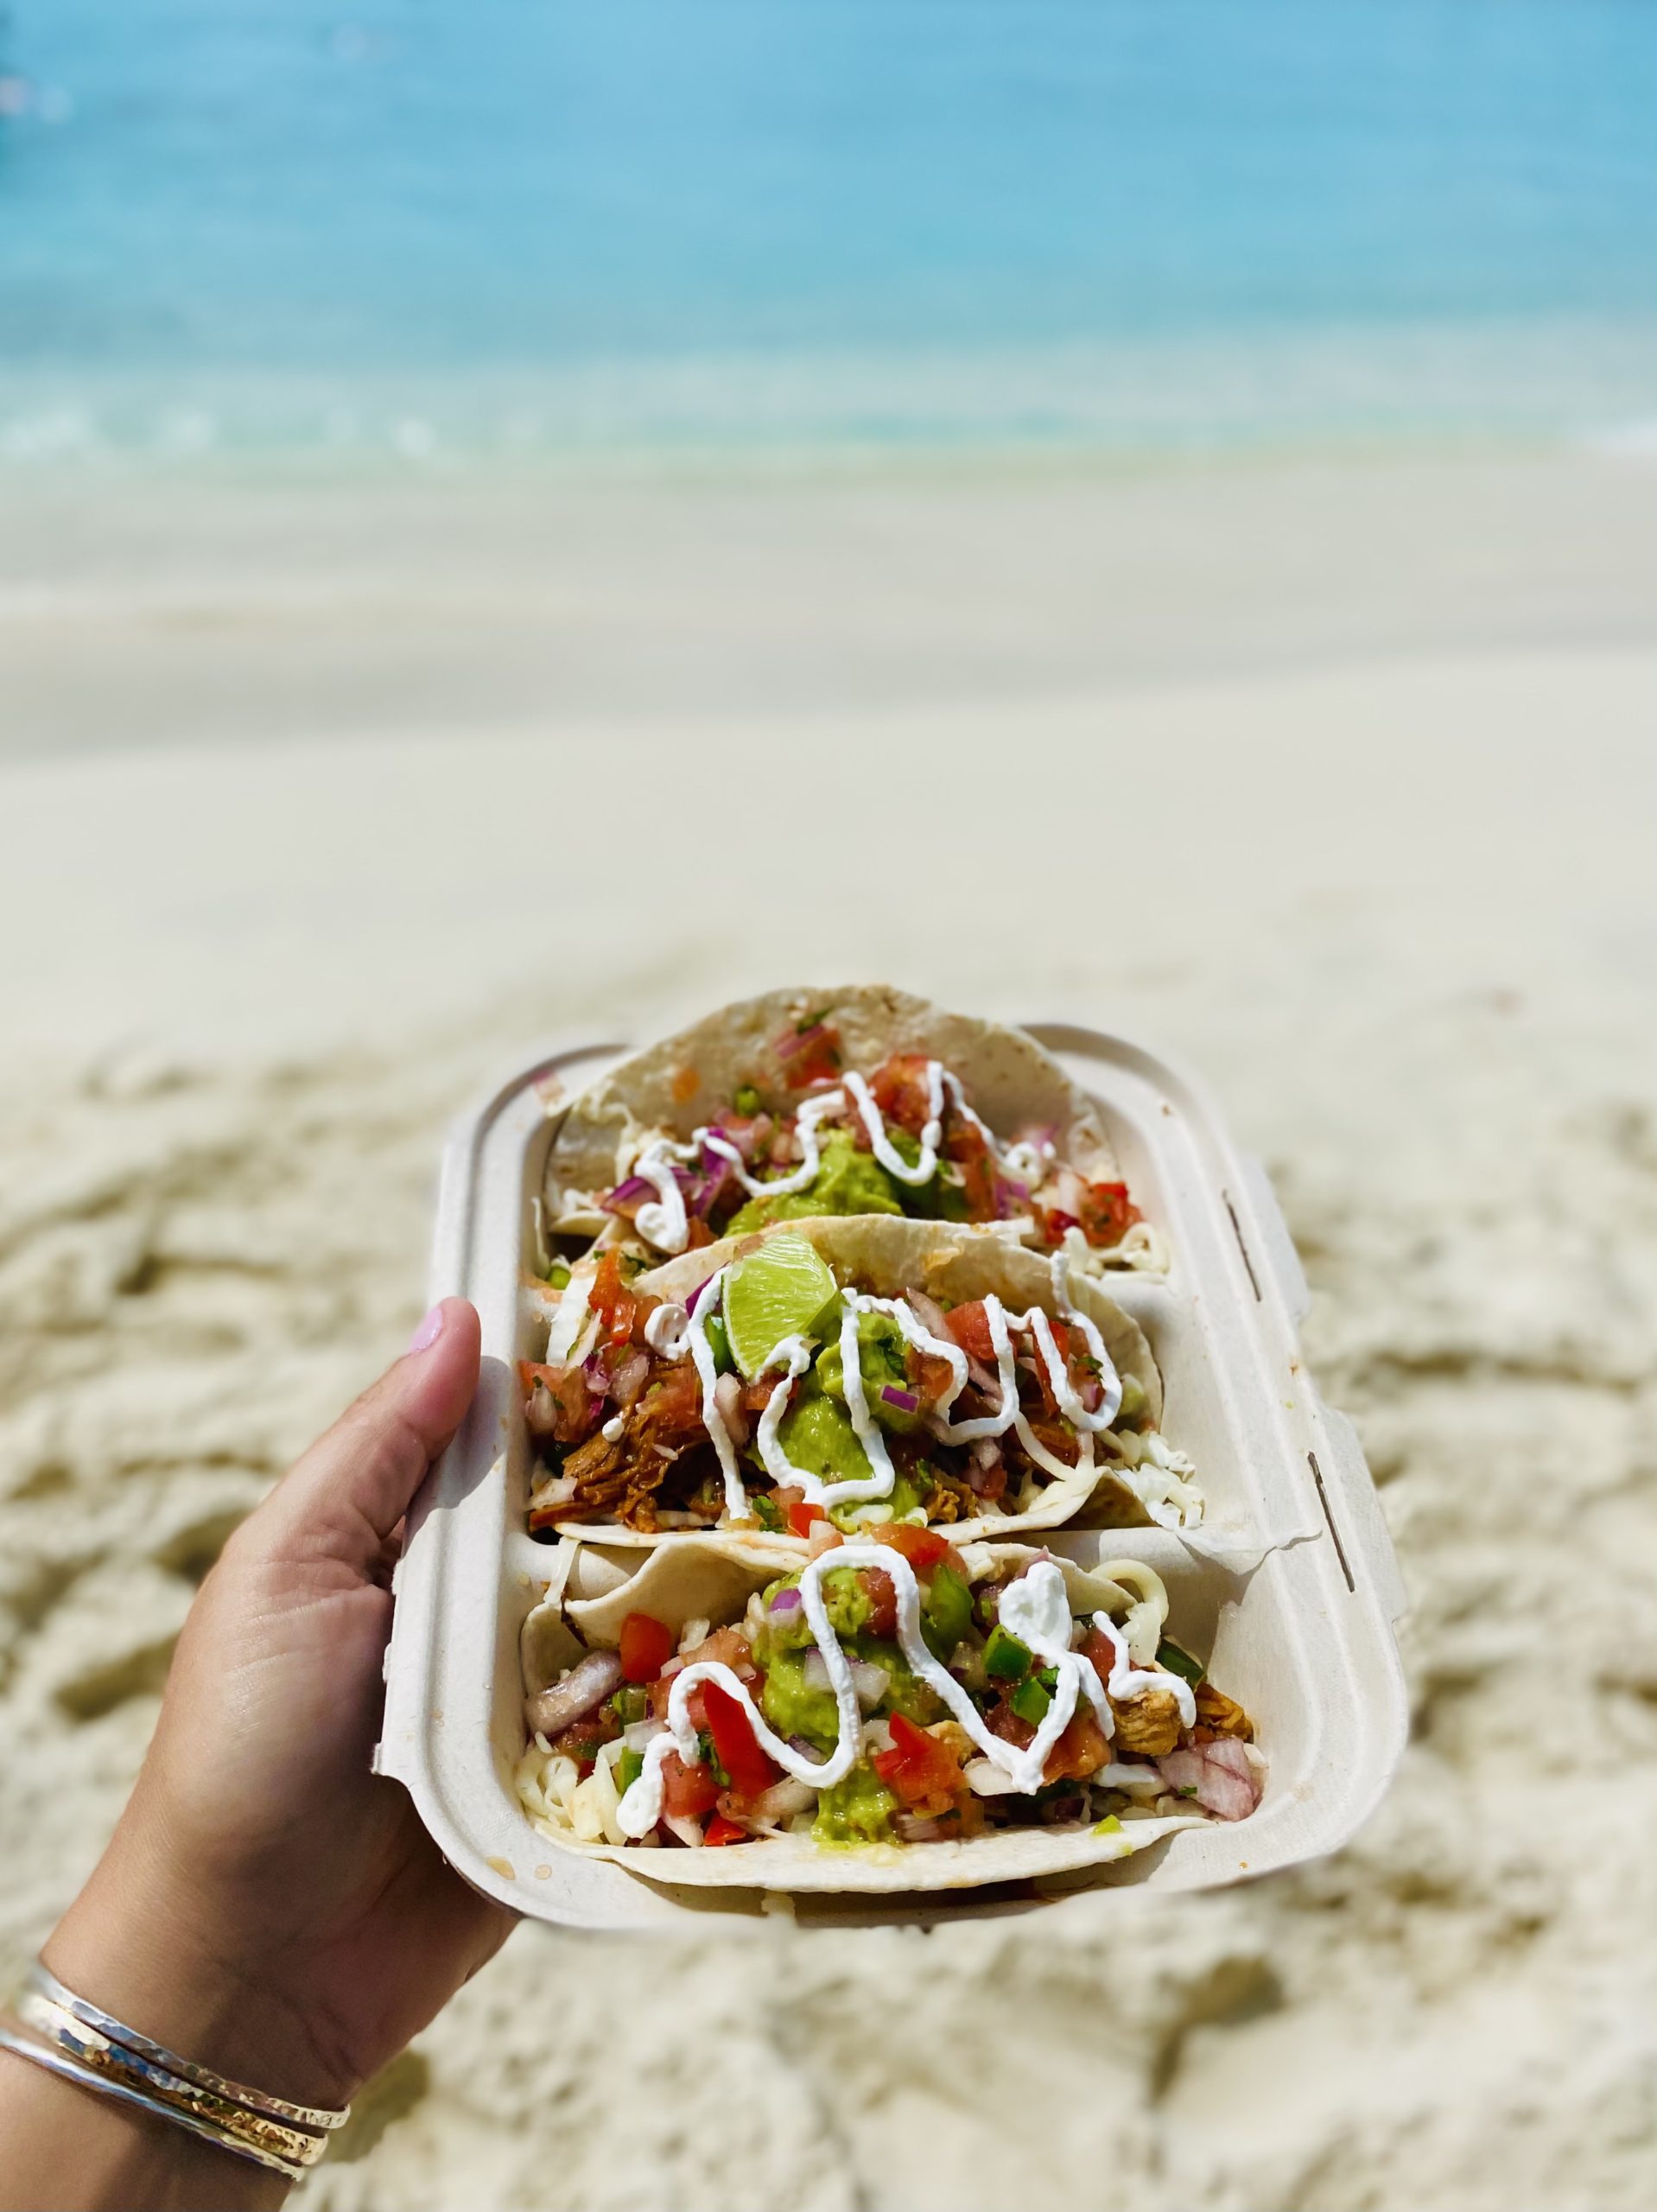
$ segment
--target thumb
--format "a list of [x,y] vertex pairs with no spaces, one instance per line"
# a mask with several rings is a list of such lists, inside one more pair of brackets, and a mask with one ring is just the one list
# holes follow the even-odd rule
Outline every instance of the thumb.
[[409,1352],[393,1364],[297,1462],[246,1525],[271,1550],[322,1550],[371,1573],[431,1465],[452,1440],[475,1394],[479,1369],[480,1329],[473,1306],[461,1299],[447,1299],[432,1310],[417,1331]]

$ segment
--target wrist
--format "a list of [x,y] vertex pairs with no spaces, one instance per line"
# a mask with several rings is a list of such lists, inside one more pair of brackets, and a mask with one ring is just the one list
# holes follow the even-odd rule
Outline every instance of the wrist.
[[271,1977],[261,1952],[263,1929],[243,1924],[163,1852],[152,1849],[128,1817],[89,1881],[41,1951],[42,1963],[70,1989],[158,2044],[238,2084],[300,2103],[340,2107],[348,2103],[361,2082],[336,2056],[320,2050],[314,2026]]

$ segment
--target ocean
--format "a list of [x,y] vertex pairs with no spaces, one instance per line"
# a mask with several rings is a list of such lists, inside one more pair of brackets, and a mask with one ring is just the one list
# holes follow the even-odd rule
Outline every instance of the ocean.
[[115,445],[183,454],[251,445],[432,456],[498,448],[1096,446],[1136,451],[1407,437],[1643,440],[1657,416],[1657,8],[1648,0],[14,0],[0,22],[0,453],[29,461]]

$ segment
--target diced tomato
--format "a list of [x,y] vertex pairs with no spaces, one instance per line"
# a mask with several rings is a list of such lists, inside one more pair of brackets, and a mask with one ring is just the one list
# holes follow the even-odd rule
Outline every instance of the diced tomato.
[[746,1840],[749,1832],[737,1821],[720,1814],[709,1821],[704,1832],[704,1846],[711,1847],[721,1847]]
[[1031,1431],[1051,1454],[1072,1466],[1076,1465],[1079,1454],[1079,1447],[1075,1432],[1058,1418],[1049,1419],[1038,1416],[1029,1421]]
[[676,1751],[670,1751],[663,1764],[663,1813],[673,1819],[698,1818],[713,1810],[718,1800],[719,1786],[711,1767],[705,1763],[687,1766]]
[[601,1402],[588,1389],[586,1374],[580,1366],[552,1367],[527,1362],[519,1363],[519,1372],[525,1393],[526,1411],[533,1433],[543,1435],[549,1432],[544,1406],[538,1414],[536,1407],[536,1388],[544,1389],[550,1399],[549,1433],[559,1443],[570,1444],[582,1441],[597,1425]]
[[783,1061],[786,1082],[790,1090],[803,1090],[816,1084],[833,1081],[841,1072],[841,1058],[839,1033],[834,1024],[825,1021],[812,1024],[797,1047]]
[[1089,1244],[1101,1248],[1118,1244],[1128,1228],[1141,1218],[1139,1210],[1130,1202],[1125,1183],[1102,1181],[1087,1184],[1081,1204],[1080,1224]]
[[1031,1421],[1031,1435],[1052,1453],[1056,1460],[1064,1460],[1065,1466],[1075,1466],[1082,1448],[1076,1440],[1076,1432],[1057,1418],[1048,1421],[1038,1414]]
[[867,1633],[886,1640],[895,1637],[898,1625],[896,1587],[892,1577],[879,1568],[865,1568],[858,1571],[858,1583],[870,1601],[870,1611],[866,1624]]
[[899,1713],[891,1716],[892,1749],[874,1755],[872,1763],[880,1779],[908,1808],[943,1809],[968,1789],[960,1765],[949,1747]]
[[935,1529],[907,1522],[882,1522],[868,1532],[874,1541],[900,1552],[916,1570],[924,1572],[943,1559],[950,1548],[947,1539]]
[[779,1771],[758,1743],[746,1712],[736,1699],[714,1681],[702,1686],[708,1726],[720,1761],[730,1777],[733,1790],[744,1796],[758,1796],[779,1777]]
[[1108,1690],[1109,1676],[1115,1662],[1114,1650],[1109,1641],[1098,1628],[1090,1628],[1080,1650],[1081,1655],[1093,1666],[1101,1688]]
[[883,1117],[919,1138],[929,1119],[930,1098],[926,1057],[917,1054],[896,1054],[886,1060],[870,1079],[870,1090]]
[[923,1353],[911,1345],[905,1348],[905,1362],[908,1383],[921,1400],[924,1411],[936,1406],[944,1398],[954,1381],[954,1371],[947,1360],[940,1356]]
[[1034,1726],[1013,1712],[1004,1700],[985,1715],[991,1732],[1020,1749],[1027,1748],[1037,1732]]
[[621,1283],[619,1255],[616,1247],[606,1249],[600,1262],[587,1301],[592,1310],[598,1315],[601,1330],[613,1344],[625,1344],[632,1336],[638,1301]]
[[1076,1217],[1060,1209],[1044,1209],[1042,1214],[1044,1241],[1050,1248],[1061,1245],[1069,1230],[1081,1226]]
[[701,1087],[701,1077],[697,1070],[692,1065],[683,1065],[675,1070],[670,1079],[670,1093],[676,1103],[685,1103],[695,1096]]
[[815,1524],[827,1518],[823,1510],[819,1506],[802,1501],[790,1503],[788,1508],[788,1522],[790,1533],[798,1537],[809,1537]]
[[1082,1780],[1092,1775],[1105,1761],[1108,1754],[1108,1741],[1091,1708],[1080,1705],[1051,1750],[1044,1767],[1044,1780],[1049,1783],[1063,1780]]
[[946,1326],[957,1345],[970,1357],[993,1367],[997,1357],[992,1340],[985,1301],[979,1300],[962,1304],[949,1310],[945,1315]]
[[676,1649],[676,1638],[669,1625],[645,1613],[635,1611],[625,1617],[620,1633],[619,1648],[625,1681],[640,1685],[655,1680]]
[[945,1154],[962,1171],[961,1192],[970,1220],[983,1221],[998,1217],[997,1184],[994,1162],[981,1131],[973,1123],[957,1120],[949,1128],[944,1142]]
[[708,1222],[698,1216],[691,1216],[688,1223],[686,1249],[697,1249],[715,1241],[714,1232]]

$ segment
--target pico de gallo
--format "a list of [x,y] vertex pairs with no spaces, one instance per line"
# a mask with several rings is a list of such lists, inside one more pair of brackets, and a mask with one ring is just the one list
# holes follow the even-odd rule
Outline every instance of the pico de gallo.
[[617,1649],[592,1649],[556,1682],[525,1700],[530,1740],[517,1774],[521,1802],[548,1834],[588,1841],[706,1849],[791,1834],[838,1847],[961,1840],[1002,1828],[1076,1829],[1183,1814],[1238,1821],[1259,1804],[1265,1770],[1248,1713],[1209,1681],[1203,1662],[1166,1637],[1166,1588],[1142,1562],[1117,1560],[1070,1584],[1047,1555],[951,1545],[941,1531],[891,1523],[755,1592],[739,1621],[672,1627],[642,1612],[625,1618]]

